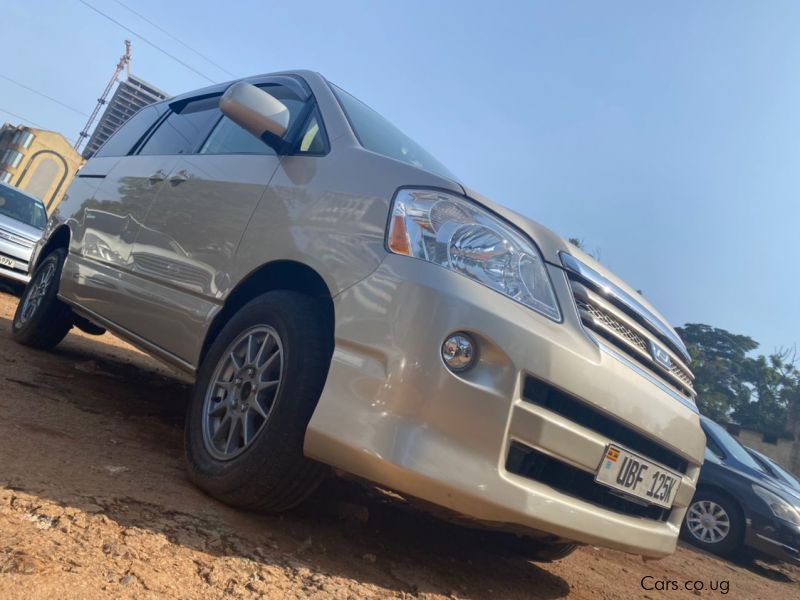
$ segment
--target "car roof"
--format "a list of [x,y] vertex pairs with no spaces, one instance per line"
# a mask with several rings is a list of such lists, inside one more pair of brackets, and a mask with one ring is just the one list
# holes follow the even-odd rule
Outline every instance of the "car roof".
[[184,100],[200,96],[220,94],[233,84],[242,81],[257,82],[260,80],[283,76],[286,77],[297,77],[304,79],[311,77],[322,77],[318,73],[307,70],[293,70],[289,71],[282,71],[257,75],[247,76],[208,86],[180,94],[164,101],[170,104],[179,103]]

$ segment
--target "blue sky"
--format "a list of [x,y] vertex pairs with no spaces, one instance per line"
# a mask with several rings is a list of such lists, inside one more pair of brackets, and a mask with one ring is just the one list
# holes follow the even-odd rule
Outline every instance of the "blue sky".
[[[463,178],[468,185],[567,236],[581,237],[603,262],[646,295],[673,323],[702,322],[753,336],[766,352],[800,342],[800,273],[795,249],[800,230],[800,5],[795,2],[423,2],[275,2],[262,0],[192,1],[123,0],[138,11],[238,76],[291,68],[316,69],[387,116]],[[0,35],[4,50],[0,72],[89,113],[107,81],[129,35],[76,0],[0,0]],[[10,111],[74,139],[86,118],[0,79],[0,110]],[[133,73],[173,94],[204,86],[207,81],[133,37]],[[218,82],[230,77],[111,0],[86,0]],[[0,111],[0,119],[18,121]]]

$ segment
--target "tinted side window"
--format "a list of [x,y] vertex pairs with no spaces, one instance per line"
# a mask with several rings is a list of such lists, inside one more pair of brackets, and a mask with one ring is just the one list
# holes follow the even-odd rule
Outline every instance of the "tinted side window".
[[[251,154],[274,155],[273,149],[226,117],[222,117],[200,149],[199,154]],[[293,127],[297,118],[304,114],[305,102],[301,99],[290,89],[282,85],[266,84],[261,87],[286,105],[290,112],[289,130]],[[317,115],[307,126],[305,131],[301,133],[301,152],[316,153],[324,152],[325,146],[324,133],[321,129]]]
[[134,146],[167,109],[167,104],[159,104],[144,107],[136,113],[116,131],[96,153],[94,157],[111,157],[127,155]]
[[214,129],[200,150],[200,154],[251,154],[274,155],[275,153],[268,145],[254,136],[226,117],[223,117]]
[[171,112],[145,143],[139,153],[143,155],[169,155],[190,153],[207,133],[212,124],[218,119],[221,113],[218,108],[219,96],[189,102],[177,112]]
[[763,471],[762,467],[756,462],[739,442],[723,427],[715,422],[706,420],[703,424],[707,435],[707,439],[714,438],[715,446],[726,456],[730,456],[741,463],[748,467],[759,471]]
[[321,119],[317,110],[315,110],[310,117],[306,126],[300,137],[299,152],[311,154],[323,154],[326,150],[327,145],[324,130],[321,125]]

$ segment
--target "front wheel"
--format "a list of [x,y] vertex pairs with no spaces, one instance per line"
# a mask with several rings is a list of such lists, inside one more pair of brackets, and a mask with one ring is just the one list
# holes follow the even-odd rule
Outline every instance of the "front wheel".
[[12,325],[12,338],[20,344],[40,349],[51,349],[63,340],[73,325],[73,315],[71,309],[58,299],[57,295],[62,269],[67,253],[66,249],[56,249],[42,260],[25,289],[16,310]]
[[296,505],[314,490],[327,472],[325,466],[304,458],[303,445],[306,430],[326,379],[333,347],[332,325],[328,307],[324,301],[289,291],[274,291],[256,298],[243,307],[224,327],[212,345],[199,373],[186,423],[186,453],[190,477],[200,487],[226,503],[246,508],[275,511],[284,510]]
[[681,532],[682,537],[694,545],[720,556],[728,556],[740,548],[744,525],[743,518],[737,506],[725,496],[710,491],[701,491],[696,494],[686,514]]

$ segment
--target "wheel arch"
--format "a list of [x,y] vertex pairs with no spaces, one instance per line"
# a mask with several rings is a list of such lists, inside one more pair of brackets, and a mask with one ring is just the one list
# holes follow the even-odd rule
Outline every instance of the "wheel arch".
[[31,274],[44,258],[56,249],[61,248],[69,249],[71,241],[72,233],[70,227],[66,224],[61,224],[51,233],[36,257],[35,263],[30,270]]
[[237,311],[254,298],[268,292],[278,290],[286,290],[298,292],[323,300],[328,316],[327,321],[330,325],[330,335],[333,336],[334,311],[331,291],[324,279],[316,270],[306,264],[291,260],[278,260],[262,265],[243,278],[229,294],[222,308],[214,317],[206,334],[197,363],[198,369],[203,362],[212,344],[224,326]]

